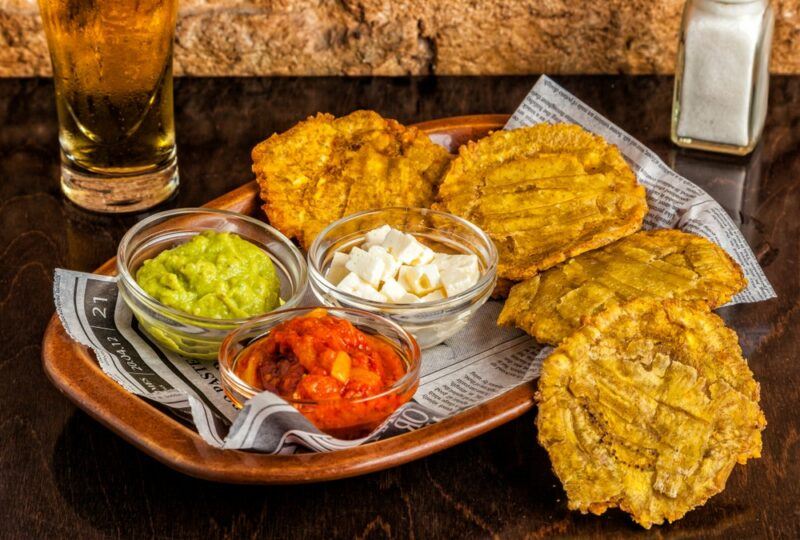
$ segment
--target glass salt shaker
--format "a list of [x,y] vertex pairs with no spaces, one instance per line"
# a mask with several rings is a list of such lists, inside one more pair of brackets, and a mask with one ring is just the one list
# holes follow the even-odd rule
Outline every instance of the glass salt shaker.
[[751,152],[760,138],[766,117],[769,79],[769,61],[774,22],[774,15],[769,0],[688,0],[684,8],[676,69],[672,114],[671,140],[679,146],[729,154],[744,155]]

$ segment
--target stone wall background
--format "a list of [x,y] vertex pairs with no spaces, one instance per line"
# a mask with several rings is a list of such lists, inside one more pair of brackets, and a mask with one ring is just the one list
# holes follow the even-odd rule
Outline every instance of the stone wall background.
[[[549,73],[553,74],[586,73],[672,74],[683,0],[249,0],[181,0],[176,34],[175,67],[177,74],[202,76],[309,75],[456,75]],[[0,0],[0,76],[49,76],[49,60],[36,0]],[[771,69],[773,73],[800,74],[800,0],[773,0],[776,22]]]

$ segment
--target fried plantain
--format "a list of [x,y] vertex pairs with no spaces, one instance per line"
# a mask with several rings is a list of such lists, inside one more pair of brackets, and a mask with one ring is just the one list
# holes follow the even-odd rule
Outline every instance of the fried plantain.
[[745,287],[746,281],[740,267],[722,248],[702,237],[677,230],[664,229],[638,232],[602,248],[582,254],[513,287],[498,319],[499,325],[516,325],[541,342],[555,345],[578,328],[586,318],[610,306],[639,297],[676,298],[706,301],[711,309],[720,306]]
[[497,281],[492,293],[491,298],[498,300],[507,299],[512,288],[517,282],[515,282],[505,278],[499,278]]
[[327,225],[345,215],[364,210],[395,206],[428,207],[433,201],[435,190],[451,158],[445,149],[435,144],[421,131],[384,118],[372,111],[357,111],[340,118],[327,114],[319,114],[299,123],[284,133],[273,135],[252,150],[253,169],[260,187],[265,211],[271,223],[287,236],[296,238],[306,250],[317,234]]
[[646,298],[610,307],[568,338],[544,361],[537,395],[539,443],[548,451],[552,465],[568,496],[570,509],[601,514],[608,508],[619,507],[646,529],[665,520],[674,521],[722,490],[734,465],[760,456],[765,418],[759,406],[759,387],[741,353],[736,334],[703,304]]
[[439,188],[435,208],[456,214],[475,223],[491,236],[500,253],[498,277],[516,281],[531,278],[538,272],[586,251],[603,246],[638,230],[647,211],[645,192],[616,147],[576,125],[558,124],[541,124],[530,127],[496,132],[484,138],[461,147],[458,156],[451,164]]

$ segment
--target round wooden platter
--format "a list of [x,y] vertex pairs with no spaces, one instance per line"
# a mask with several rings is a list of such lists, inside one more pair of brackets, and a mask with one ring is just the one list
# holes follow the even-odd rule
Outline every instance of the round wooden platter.
[[[443,421],[403,435],[337,452],[276,456],[240,451],[217,449],[205,443],[197,433],[140,398],[129,393],[102,372],[92,352],[69,338],[58,318],[54,314],[44,335],[42,358],[45,370],[54,385],[81,409],[141,450],[174,469],[195,477],[221,482],[263,484],[284,484],[314,482],[354,476],[393,467],[447,448],[474,437],[515,418],[532,408],[535,384],[524,384],[488,402]],[[452,151],[468,140],[475,140],[503,126],[508,117],[504,115],[478,115],[429,121],[416,125]],[[253,181],[205,205],[253,215],[261,215],[257,184]],[[112,276],[116,270],[113,258],[95,272]]]

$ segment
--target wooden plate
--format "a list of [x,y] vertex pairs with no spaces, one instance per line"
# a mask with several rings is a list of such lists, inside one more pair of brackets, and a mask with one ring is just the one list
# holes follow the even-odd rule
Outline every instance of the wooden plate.
[[[132,444],[163,463],[181,472],[204,479],[234,483],[279,484],[313,482],[355,476],[399,465],[431,454],[470,439],[521,415],[533,406],[534,384],[524,384],[482,405],[430,426],[385,440],[342,451],[288,456],[272,456],[249,452],[217,449],[205,443],[198,434],[140,398],[129,393],[102,372],[92,352],[69,338],[57,317],[53,316],[44,335],[42,357],[44,369],[55,386],[80,408]],[[507,119],[507,115],[480,115],[430,121],[416,125],[440,142],[449,144],[452,150],[468,140],[475,140],[502,126]],[[260,215],[257,184],[253,181],[205,205],[249,214]],[[115,262],[112,258],[95,273],[115,274]]]

